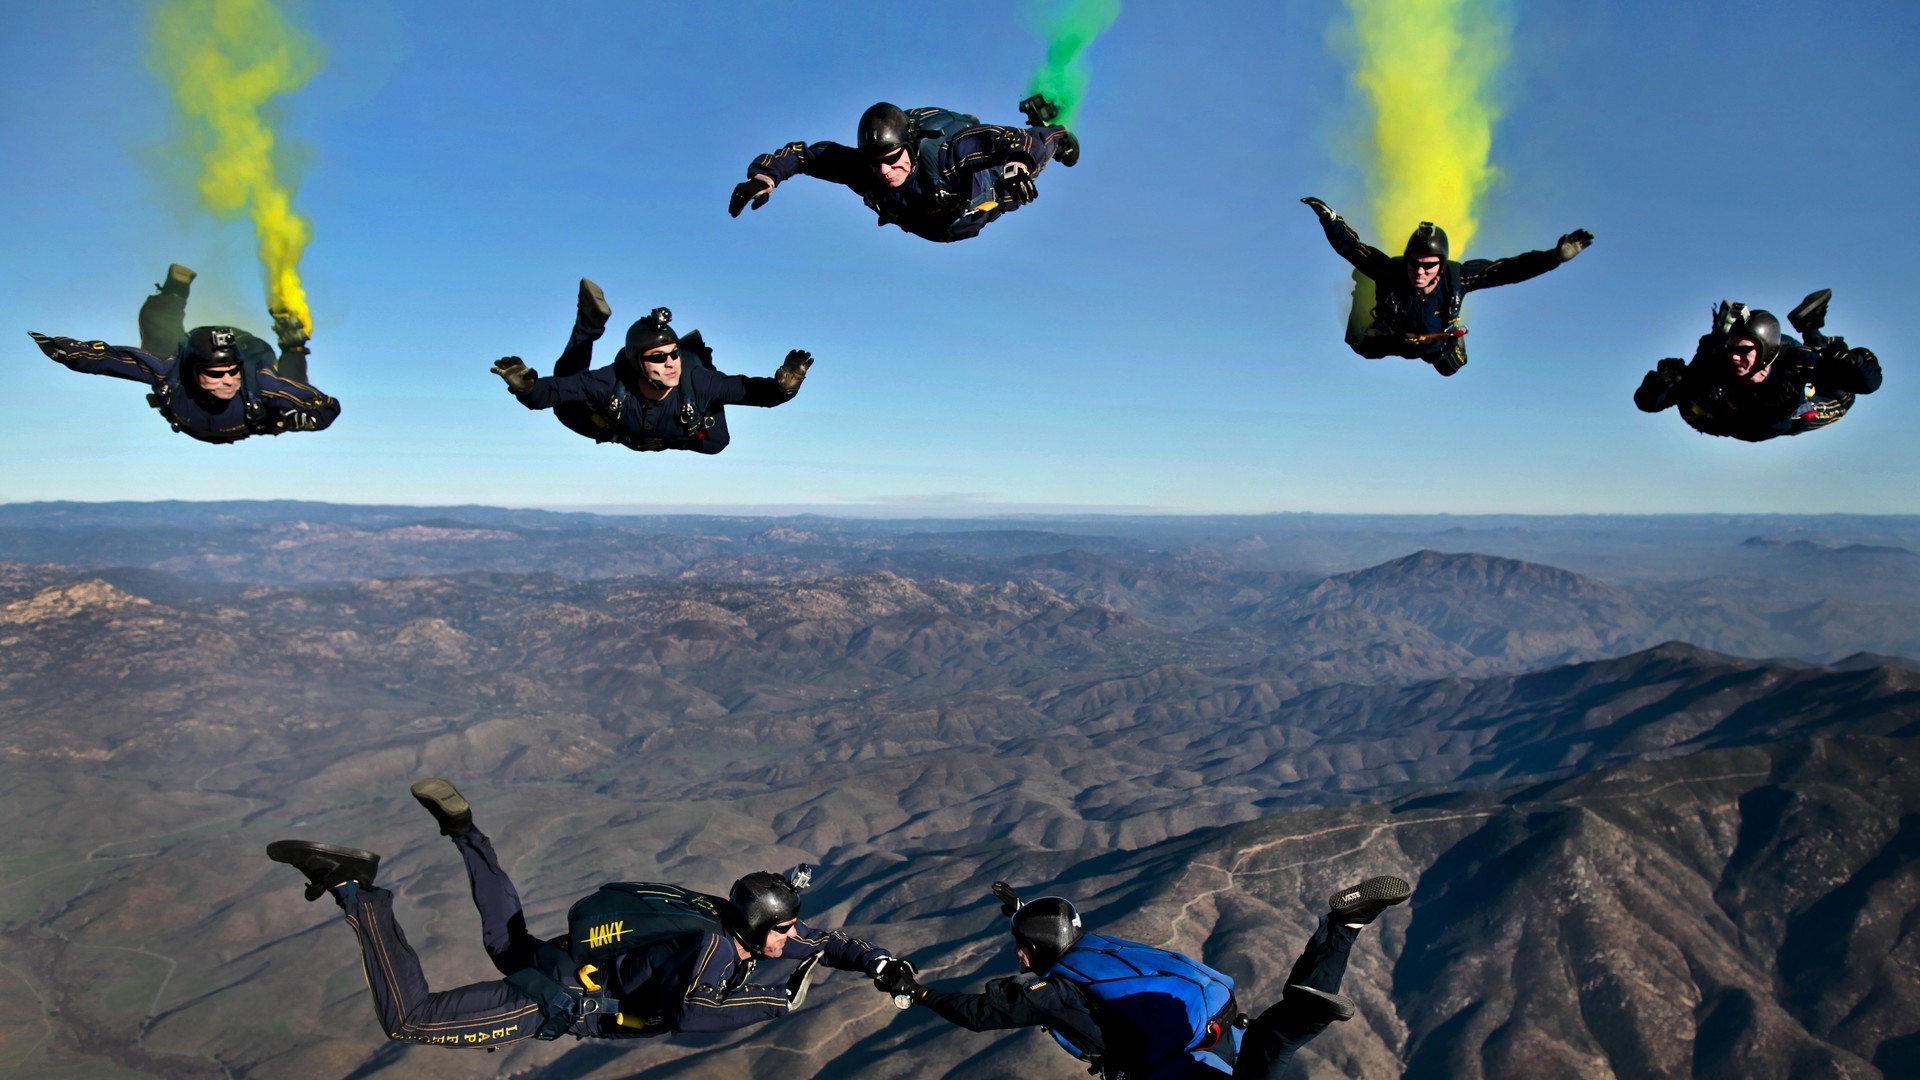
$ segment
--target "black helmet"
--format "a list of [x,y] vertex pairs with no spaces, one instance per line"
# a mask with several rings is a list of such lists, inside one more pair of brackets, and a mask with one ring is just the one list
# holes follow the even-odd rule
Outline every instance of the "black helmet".
[[1779,353],[1781,342],[1781,329],[1779,321],[1772,313],[1764,310],[1750,310],[1744,319],[1734,323],[1727,333],[1726,340],[1728,344],[1739,337],[1754,341],[1758,347],[1758,369],[1764,369],[1770,366]]
[[1049,896],[1022,904],[1011,918],[1011,931],[1015,941],[1027,951],[1032,970],[1044,973],[1082,937],[1081,920],[1072,904],[1064,898]]
[[1405,247],[1404,256],[1409,258],[1426,255],[1435,255],[1444,261],[1449,257],[1449,244],[1446,232],[1431,222],[1422,221],[1410,237]]
[[190,371],[208,367],[233,365],[240,363],[238,344],[239,331],[231,327],[221,326],[206,326],[192,330],[188,336],[186,354],[184,358],[186,369]]
[[648,349],[679,342],[677,335],[669,325],[672,314],[668,308],[654,308],[649,315],[633,323],[628,330],[625,341],[625,350],[637,360]]
[[890,156],[901,147],[908,146],[911,140],[911,126],[904,112],[896,106],[882,101],[867,109],[859,121],[857,146],[860,153],[870,161],[877,162]]
[[757,952],[764,944],[768,930],[778,924],[799,918],[800,902],[796,889],[783,876],[762,870],[745,876],[734,883],[729,893],[730,911],[729,929],[751,951]]

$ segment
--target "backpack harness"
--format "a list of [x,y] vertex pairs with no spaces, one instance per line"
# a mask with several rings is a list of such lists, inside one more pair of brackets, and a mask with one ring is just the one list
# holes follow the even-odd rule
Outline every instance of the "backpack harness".
[[[259,401],[258,371],[261,366],[273,367],[276,359],[272,349],[262,340],[243,331],[234,331],[242,375],[241,396],[245,425],[250,435],[273,434],[279,432],[271,415]],[[187,347],[184,339],[176,351],[173,364],[162,379],[147,396],[147,402],[167,419],[174,431],[202,440],[216,443],[234,441],[226,438],[212,438],[185,428],[173,411],[173,403],[188,392],[184,379],[184,370],[187,358]]]
[[[926,214],[930,217],[957,217],[968,209],[969,195],[956,190],[940,169],[940,156],[947,142],[958,133],[981,124],[977,117],[935,107],[918,107],[905,112],[910,127],[909,140],[917,144],[914,154],[917,169],[931,189],[932,206]],[[898,223],[881,202],[879,192],[865,197],[866,204],[880,219],[880,225]]]
[[[1104,1031],[1140,1031],[1147,1039],[1150,1060],[1141,1063],[1141,1078],[1152,1078],[1160,1068],[1185,1056],[1224,1073],[1231,1073],[1242,1025],[1230,977],[1186,956],[1136,942],[1099,935],[1085,935],[1046,972],[1046,978],[1063,978],[1079,986],[1095,1004],[1095,1018]],[[1063,1048],[1081,1060],[1101,1064],[1057,1030],[1048,1031]]]
[[[594,424],[608,433],[597,442],[614,442],[636,451],[697,450],[706,437],[706,429],[712,426],[713,406],[702,406],[695,391],[690,373],[692,364],[683,362],[677,386],[681,393],[682,401],[677,419],[683,434],[677,438],[634,438],[628,435],[620,421],[632,394],[616,372],[614,390],[606,400],[592,402]],[[699,331],[695,329],[680,339],[679,344],[683,353],[690,353],[707,370],[714,370],[711,349],[706,346]]]
[[[1425,336],[1414,334],[1411,329],[1410,294],[1404,289],[1396,287],[1384,291],[1372,312],[1373,326],[1368,329],[1369,337],[1376,334],[1397,338],[1411,338]],[[1458,262],[1447,260],[1440,285],[1443,291],[1442,314],[1443,327],[1451,329],[1459,322],[1463,306],[1463,295],[1461,289],[1462,267]]]
[[668,1020],[657,1012],[645,1015],[623,1013],[606,977],[619,955],[685,936],[710,932],[725,936],[719,899],[667,884],[613,881],[577,901],[568,910],[568,937],[540,945],[533,966],[508,974],[505,981],[540,1006],[543,1022],[534,1037],[541,1040],[553,1040],[590,1015],[605,1014],[608,1022],[642,1035],[666,1034]]

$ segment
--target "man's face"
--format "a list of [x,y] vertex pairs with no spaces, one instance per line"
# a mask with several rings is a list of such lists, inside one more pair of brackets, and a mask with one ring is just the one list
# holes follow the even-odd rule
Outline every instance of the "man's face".
[[1727,352],[1730,372],[1735,377],[1757,383],[1763,381],[1766,374],[1764,370],[1759,368],[1759,344],[1753,340],[1745,337],[1738,337],[1730,340],[1727,346]]
[[669,343],[646,350],[641,357],[643,369],[648,379],[658,384],[670,387],[677,384],[681,373],[681,354],[677,343]]
[[1407,258],[1406,263],[1410,283],[1415,292],[1424,295],[1432,292],[1438,283],[1444,260],[1434,255],[1421,255]]
[[220,401],[229,401],[235,397],[242,385],[241,368],[236,363],[227,365],[199,368],[196,375],[198,385],[201,390]]
[[906,182],[913,169],[913,159],[908,147],[902,146],[886,157],[876,160],[873,166],[879,176],[886,185],[892,188],[900,187]]
[[789,919],[768,929],[760,954],[767,958],[780,958],[783,954],[786,943],[796,935],[797,919]]

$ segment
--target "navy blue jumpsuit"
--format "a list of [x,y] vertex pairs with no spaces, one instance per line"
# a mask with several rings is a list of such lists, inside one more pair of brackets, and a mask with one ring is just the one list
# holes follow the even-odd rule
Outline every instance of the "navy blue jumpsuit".
[[[767,176],[778,184],[801,174],[849,187],[879,216],[878,225],[893,224],[912,234],[938,243],[968,239],[1009,210],[1003,205],[981,213],[965,213],[976,198],[993,188],[996,170],[1009,163],[1025,164],[1036,176],[1065,144],[1067,128],[1056,126],[1016,128],[973,123],[943,138],[925,137],[915,155],[915,167],[901,188],[888,187],[860,151],[834,142],[792,143],[754,159],[748,167],[748,177]],[[931,115],[956,116],[944,110],[916,109],[908,111],[910,120]]]
[[1843,340],[1809,333],[1809,348],[1786,336],[1764,380],[1757,385],[1733,376],[1727,362],[1724,337],[1713,333],[1702,337],[1681,381],[1665,384],[1651,372],[1634,397],[1636,406],[1647,413],[1677,406],[1684,421],[1700,433],[1757,442],[1804,433],[1837,422],[1850,408],[1856,395],[1876,392],[1883,380],[1877,357],[1867,349],[1847,349]]
[[[431,992],[417,959],[394,916],[391,891],[348,884],[331,889],[361,945],[365,974],[382,1028],[390,1038],[473,1048],[531,1038],[543,1023],[539,1005],[501,979]],[[613,965],[622,1015],[644,1016],[651,1021],[644,1029],[623,1027],[608,1012],[585,1016],[568,1031],[577,1037],[640,1038],[672,1032],[731,1030],[787,1015],[790,1009],[784,982],[760,985],[749,981],[756,961],[739,959],[731,936],[701,932],[621,955]],[[465,862],[488,956],[504,975],[529,966],[544,942],[528,932],[518,894],[484,833],[477,828],[452,839]],[[817,930],[799,922],[780,959],[794,962],[819,952],[828,967],[870,973],[888,951],[834,930]]]
[[[311,419],[310,431],[327,428],[340,413],[340,403],[309,385],[281,375],[274,367],[259,367],[256,374],[257,396],[251,418],[245,392],[223,402],[201,391],[191,380],[184,380],[183,392],[171,394],[162,413],[180,431],[200,441],[219,444],[232,443],[256,434],[273,434],[281,430],[289,413],[306,413]],[[165,387],[177,360],[136,348],[52,336],[41,341],[43,351],[71,370],[140,382],[157,391]]]
[[1399,356],[1427,360],[1457,360],[1446,365],[1454,371],[1465,364],[1464,337],[1427,337],[1458,327],[1461,300],[1467,292],[1526,281],[1562,265],[1556,250],[1531,251],[1496,260],[1448,261],[1437,286],[1428,295],[1417,294],[1411,286],[1404,256],[1391,256],[1363,242],[1343,217],[1322,221],[1326,236],[1332,248],[1374,283],[1374,305],[1370,311],[1353,311],[1349,321],[1350,328],[1365,326],[1364,334],[1349,337],[1350,348],[1363,357]]
[[721,452],[730,442],[724,405],[775,407],[792,398],[773,379],[722,374],[712,369],[710,353],[696,329],[680,339],[682,379],[661,401],[651,401],[634,387],[639,374],[622,362],[588,371],[594,343],[602,331],[576,320],[567,345],[556,363],[554,375],[539,379],[515,397],[530,410],[552,409],[565,427],[599,442],[615,442],[637,451],[688,450],[711,455]]

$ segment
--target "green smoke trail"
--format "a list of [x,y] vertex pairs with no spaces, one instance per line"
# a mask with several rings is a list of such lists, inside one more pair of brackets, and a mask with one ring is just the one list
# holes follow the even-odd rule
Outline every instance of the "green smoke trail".
[[1036,3],[1034,21],[1041,26],[1048,43],[1045,63],[1030,80],[1026,94],[1043,94],[1061,110],[1055,124],[1070,127],[1088,82],[1087,67],[1081,56],[1086,47],[1116,20],[1120,9],[1120,0],[1064,0],[1048,12],[1046,3]]

